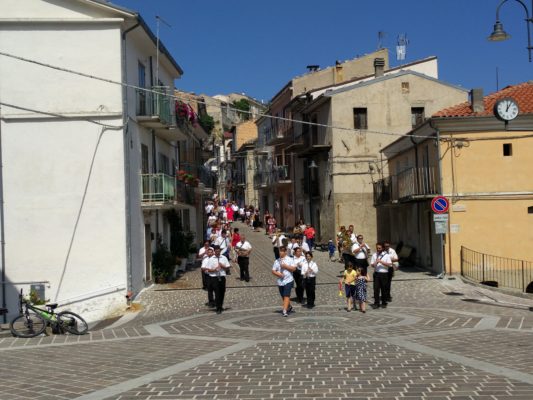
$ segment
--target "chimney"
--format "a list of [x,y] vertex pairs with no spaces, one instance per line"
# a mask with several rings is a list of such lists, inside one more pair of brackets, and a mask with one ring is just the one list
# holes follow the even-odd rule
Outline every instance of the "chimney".
[[472,110],[475,113],[483,112],[485,109],[483,99],[483,89],[481,88],[475,88],[477,89],[472,89],[470,93],[470,98]]
[[374,60],[375,76],[376,78],[384,75],[384,68],[385,62],[384,58],[375,58]]

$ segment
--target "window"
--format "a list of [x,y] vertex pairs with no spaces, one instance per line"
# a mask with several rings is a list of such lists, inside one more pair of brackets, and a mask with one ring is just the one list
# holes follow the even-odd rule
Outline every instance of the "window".
[[414,128],[418,126],[424,122],[425,118],[424,111],[424,107],[415,107],[411,108],[411,115],[412,127]]
[[512,144],[510,143],[504,143],[503,146],[503,156],[512,156]]
[[355,108],[353,109],[354,117],[354,128],[357,129],[368,129],[367,110],[366,108]]
[[[140,115],[146,115],[146,91],[138,91],[138,95],[137,114]],[[139,87],[144,88],[146,87],[146,70],[143,64],[139,62],[138,65],[138,83]]]
[[404,93],[405,94],[410,92],[410,87],[409,82],[402,82],[401,85],[402,93]]
[[144,144],[141,144],[141,171],[144,175],[145,174],[149,173],[149,159],[148,146]]
[[165,155],[161,153],[159,153],[159,159],[158,172],[161,173],[169,174],[170,172],[169,158]]

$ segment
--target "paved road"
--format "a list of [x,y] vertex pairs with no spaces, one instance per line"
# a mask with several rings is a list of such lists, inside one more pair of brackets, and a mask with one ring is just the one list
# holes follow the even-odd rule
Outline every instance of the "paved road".
[[110,327],[79,337],[66,335],[26,339],[0,338],[0,399],[322,399],[326,398],[375,399],[533,399],[533,312],[529,311],[532,300],[508,296],[465,284],[459,280],[440,280],[416,270],[400,271],[393,285],[393,301],[387,309],[369,310],[366,314],[344,311],[344,299],[338,297],[337,278],[342,264],[327,261],[326,253],[316,252],[315,257],[321,269],[315,310],[299,308],[288,318],[281,318],[279,295],[270,271],[273,257],[269,241],[263,232],[252,232],[243,227],[254,247],[251,262],[252,281],[248,283],[237,280],[237,269],[229,278],[224,314],[217,315],[205,306],[206,294],[201,288],[199,271],[188,272],[173,285],[157,285],[142,293],[139,300],[143,307],[141,312],[128,315]]

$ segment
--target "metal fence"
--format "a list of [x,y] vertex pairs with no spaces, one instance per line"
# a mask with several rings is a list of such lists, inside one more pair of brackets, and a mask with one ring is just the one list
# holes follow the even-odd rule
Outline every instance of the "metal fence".
[[477,252],[461,246],[461,274],[469,279],[492,286],[495,286],[520,290],[523,292],[531,292],[533,289],[533,262],[502,257],[495,256]]

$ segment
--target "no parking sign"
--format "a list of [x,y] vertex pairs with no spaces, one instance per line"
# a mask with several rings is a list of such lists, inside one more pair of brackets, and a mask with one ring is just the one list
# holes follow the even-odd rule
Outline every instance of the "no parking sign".
[[434,213],[441,214],[445,213],[448,211],[449,207],[449,202],[447,198],[443,196],[438,196],[434,197],[431,203],[431,207]]

